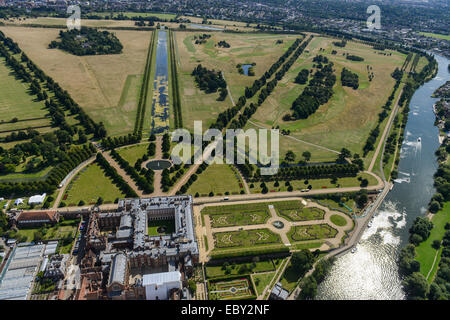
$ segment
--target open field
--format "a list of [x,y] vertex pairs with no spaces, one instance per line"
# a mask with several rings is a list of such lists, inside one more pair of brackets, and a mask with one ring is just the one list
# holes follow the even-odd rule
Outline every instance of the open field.
[[[426,240],[416,247],[416,255],[415,260],[420,261],[420,271],[426,278],[429,272],[430,274],[427,279],[429,283],[431,283],[437,270],[440,259],[442,248],[437,250],[432,247],[433,240],[438,240],[442,241],[442,239],[446,231],[444,227],[446,223],[450,223],[450,202],[446,202],[443,209],[437,213],[433,215],[432,221],[434,226],[427,240]],[[433,264],[436,254],[438,255],[434,267]],[[433,270],[430,273],[432,266]]]
[[48,44],[57,38],[59,30],[51,28],[0,27],[1,31],[16,41],[19,45],[30,58],[34,62],[65,89],[70,93],[72,97],[95,121],[104,123],[109,135],[122,135],[132,132],[135,122],[138,98],[151,32],[118,30],[114,32],[124,46],[123,53],[111,55],[85,56],[75,56],[57,49],[48,49]]
[[292,242],[321,239],[334,238],[338,231],[327,224],[317,224],[315,225],[293,226],[287,235]]
[[240,191],[243,190],[243,185],[241,188],[242,181],[235,176],[235,174],[229,165],[225,164],[213,164],[208,166],[206,170],[199,175],[197,180],[191,185],[187,192],[188,194],[192,194],[194,195],[198,192],[200,196],[206,196],[212,191],[215,195],[224,194],[228,192],[231,194],[239,194]]
[[269,244],[273,244],[280,243],[280,237],[276,234],[267,229],[257,229],[253,230],[246,230],[226,232],[216,233],[213,234],[216,243],[214,248],[227,248],[246,247],[250,247]]
[[[338,151],[343,147],[357,153],[362,153],[362,148],[371,130],[375,127],[379,114],[396,81],[390,76],[396,67],[401,67],[406,55],[390,50],[385,51],[393,55],[384,56],[369,46],[351,41],[343,48],[337,47],[332,44],[335,39],[317,36],[311,42],[304,52],[279,83],[274,91],[258,109],[252,118],[257,124],[268,128],[279,125],[281,129],[291,130],[290,136]],[[312,59],[319,54],[327,56],[334,64],[335,73],[337,80],[333,88],[334,94],[330,100],[307,119],[286,122],[281,118],[286,114],[291,112],[292,103],[302,91],[304,86],[293,83],[299,71],[304,68],[311,69],[313,65]],[[307,150],[311,152],[313,161],[335,160],[336,154],[295,141],[286,137],[280,137],[280,151],[282,155],[291,148],[299,157],[303,151]],[[341,85],[341,70],[345,67],[359,76],[359,88],[355,90]],[[365,58],[361,63],[345,59],[343,53],[353,54]],[[374,74],[373,80],[369,82],[367,66],[371,67]],[[336,55],[331,54],[332,49],[337,51]],[[246,126],[251,127],[252,123]]]
[[[217,32],[208,32],[211,36],[205,44],[194,44],[194,36],[203,34],[200,32],[176,32],[176,45],[178,49],[178,55],[180,59],[179,74],[180,91],[184,128],[193,129],[193,120],[202,120],[204,129],[216,119],[218,114],[232,105],[229,96],[223,101],[216,101],[219,95],[218,93],[207,94],[197,88],[191,73],[194,68],[199,64],[210,69],[223,71],[225,79],[230,88],[235,103],[244,92],[245,86],[249,86],[269,68],[299,36],[287,35],[259,34],[237,34]],[[256,62],[254,77],[239,74],[236,65],[240,63],[243,64]],[[230,44],[230,48],[219,48],[214,45],[223,39]],[[277,39],[283,39],[283,44],[276,44]]]
[[87,204],[95,204],[98,198],[102,197],[105,203],[112,203],[117,198],[123,198],[124,196],[121,192],[112,182],[109,178],[105,176],[103,171],[95,162],[84,169],[75,177],[73,179],[67,188],[66,193],[61,201],[65,202],[68,206],[78,205],[79,201],[82,200]]

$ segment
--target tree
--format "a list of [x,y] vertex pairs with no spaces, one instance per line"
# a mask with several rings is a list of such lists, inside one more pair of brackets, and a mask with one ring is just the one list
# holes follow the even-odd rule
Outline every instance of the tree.
[[104,201],[102,197],[99,197],[97,200],[96,205],[99,206],[104,203],[102,202]]
[[308,151],[306,151],[302,153],[302,157],[303,156],[305,161],[309,161],[311,158],[311,153]]
[[367,187],[369,183],[368,179],[362,179],[360,185],[360,186],[364,188],[365,187]]
[[367,190],[364,189],[359,191],[355,199],[355,201],[357,204],[359,208],[363,208],[366,204],[368,200]]
[[415,272],[405,278],[402,283],[406,294],[409,299],[422,299],[426,297],[429,291],[429,287],[426,279],[420,272]]
[[439,211],[441,208],[440,203],[438,201],[435,200],[431,201],[431,202],[429,206],[429,210],[431,213],[435,213]]
[[310,270],[313,265],[314,261],[314,257],[312,253],[308,250],[304,249],[299,252],[294,252],[291,259],[291,265],[294,271],[296,271],[299,275],[303,276],[308,270]]
[[439,249],[441,245],[441,241],[436,239],[436,240],[433,241],[431,246],[436,250],[440,250]]
[[294,162],[296,157],[295,153],[291,150],[289,150],[286,152],[285,159],[288,162]]
[[301,291],[297,299],[305,300],[312,299],[316,296],[317,292],[317,283],[314,277],[310,276],[309,276],[304,279],[303,280],[301,284]]

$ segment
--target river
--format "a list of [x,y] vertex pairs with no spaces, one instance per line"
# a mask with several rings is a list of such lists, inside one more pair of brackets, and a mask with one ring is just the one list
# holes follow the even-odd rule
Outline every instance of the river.
[[433,111],[433,104],[439,99],[431,98],[432,93],[450,78],[448,70],[449,59],[435,54],[439,67],[437,75],[430,81],[421,86],[414,94],[411,100],[409,117],[405,130],[405,137],[401,150],[399,166],[399,174],[393,189],[387,196],[374,216],[373,225],[365,231],[358,245],[355,253],[349,252],[337,259],[328,276],[318,287],[317,299],[323,300],[348,299],[357,299],[373,300],[377,299],[396,300],[405,298],[396,262],[399,250],[408,243],[408,231],[414,219],[425,214],[428,203],[435,191],[433,184],[433,175],[437,168],[437,161],[434,153],[439,146],[438,135],[438,128],[434,126],[435,117]]

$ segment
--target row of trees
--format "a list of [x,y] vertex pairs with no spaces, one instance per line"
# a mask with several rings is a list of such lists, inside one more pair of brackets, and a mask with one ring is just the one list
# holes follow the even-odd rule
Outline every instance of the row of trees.
[[261,181],[288,180],[315,179],[338,177],[355,177],[359,171],[359,165],[346,163],[346,164],[315,165],[313,165],[290,167],[281,167],[275,175],[260,175],[260,169],[258,168],[253,176],[249,176],[248,179],[250,182]]
[[137,169],[129,164],[129,162],[122,158],[118,152],[114,149],[111,150],[111,155],[118,163],[122,169],[124,169],[127,174],[135,181],[137,186],[143,190],[146,194],[152,193],[154,190],[153,181],[154,183],[154,174],[152,170],[145,168],[141,168]]
[[102,147],[106,149],[107,150],[113,149],[122,146],[138,143],[140,140],[138,136],[130,133],[131,134],[129,134],[125,136],[113,137],[109,137],[102,139],[101,143]]
[[301,41],[300,39],[296,39],[292,45],[288,49],[264,74],[261,78],[254,81],[252,87],[245,87],[245,96],[247,99],[252,97],[265,85],[267,80],[275,73],[294,50],[300,45]]
[[118,174],[116,169],[112,167],[111,166],[107,160],[105,159],[101,153],[97,153],[96,157],[96,161],[98,165],[102,167],[106,175],[106,176],[110,177],[115,185],[120,189],[122,193],[124,193],[126,197],[133,198],[137,198],[138,196],[136,193],[128,184],[123,178],[122,176]]

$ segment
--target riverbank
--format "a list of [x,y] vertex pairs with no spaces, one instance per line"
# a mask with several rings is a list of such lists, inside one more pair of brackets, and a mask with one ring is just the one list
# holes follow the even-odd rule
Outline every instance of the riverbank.
[[[438,73],[428,82],[415,90],[410,101],[407,101],[408,113],[408,120],[404,129],[404,140],[399,147],[400,151],[400,158],[398,166],[398,178],[393,189],[388,192],[379,207],[374,214],[374,219],[371,228],[364,228],[355,253],[344,253],[337,255],[337,259],[327,277],[318,287],[316,299],[330,300],[335,299],[385,299],[389,300],[404,299],[405,295],[403,291],[402,280],[398,273],[397,258],[400,248],[408,242],[408,230],[417,216],[425,216],[429,201],[434,192],[433,181],[433,175],[437,167],[436,159],[434,154],[439,145],[438,140],[439,130],[434,126],[435,116],[432,107],[436,99],[432,99],[431,95],[448,77],[448,60],[443,57],[436,56]],[[436,73],[435,67],[429,72]]]

